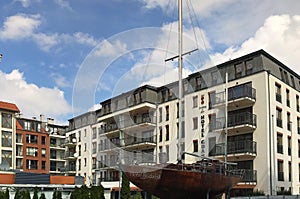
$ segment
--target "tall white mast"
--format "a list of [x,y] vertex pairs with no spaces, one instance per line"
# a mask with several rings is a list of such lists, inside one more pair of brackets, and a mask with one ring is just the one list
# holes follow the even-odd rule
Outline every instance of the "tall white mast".
[[179,116],[178,120],[179,124],[178,135],[179,133],[178,142],[178,161],[181,161],[182,157],[181,158],[182,153],[181,144],[181,135],[183,126],[182,125],[183,100],[182,75],[182,0],[178,0],[178,55],[178,64],[179,64],[178,68],[179,84],[178,83],[179,95],[178,97],[179,101]]

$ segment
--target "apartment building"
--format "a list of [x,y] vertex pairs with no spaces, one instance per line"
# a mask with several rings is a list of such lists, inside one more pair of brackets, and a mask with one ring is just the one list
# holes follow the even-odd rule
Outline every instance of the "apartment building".
[[[121,159],[135,163],[156,162],[177,162],[178,144],[180,144],[182,151],[229,161],[236,162],[238,167],[245,170],[244,178],[234,189],[235,194],[239,195],[252,190],[260,190],[266,194],[275,195],[281,191],[289,191],[293,194],[299,194],[300,177],[300,107],[299,103],[300,89],[300,76],[265,51],[261,50],[255,52],[190,75],[183,82],[184,97],[182,131],[179,136],[178,86],[176,82],[158,88],[149,86],[144,86],[102,102],[102,108],[97,116],[97,122],[100,126],[98,142],[99,159],[101,166],[99,173],[101,183],[118,179],[116,164]],[[184,162],[196,161],[195,157],[184,155]]]
[[96,181],[92,179],[95,177],[95,168],[93,173],[92,171],[93,167],[93,163],[95,163],[96,158],[92,148],[93,130],[95,128],[91,127],[96,124],[96,111],[91,111],[75,117],[69,120],[68,130],[66,133],[66,137],[65,142],[63,145],[65,148],[65,157],[66,163],[64,171],[66,175],[73,176],[81,176],[85,178],[87,185],[91,185]]
[[18,108],[15,104],[6,102],[0,101],[0,132],[1,136],[0,145],[0,153],[1,157],[0,162],[0,168],[3,170],[7,170],[15,168],[16,162],[15,146],[16,134],[16,119],[15,114],[20,112]]

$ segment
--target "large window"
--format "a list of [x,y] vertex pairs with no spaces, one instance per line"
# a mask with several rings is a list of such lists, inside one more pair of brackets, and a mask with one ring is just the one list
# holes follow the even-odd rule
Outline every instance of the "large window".
[[193,108],[197,108],[198,106],[198,96],[193,96]]
[[2,165],[4,165],[8,167],[11,167],[12,165],[12,152],[10,151],[2,150],[1,161],[2,161]]
[[12,134],[11,132],[3,131],[2,132],[2,147],[12,147]]
[[12,116],[11,114],[3,113],[2,114],[2,127],[5,128],[12,128]]
[[36,135],[26,134],[26,143],[32,143],[37,144],[38,142],[38,136]]
[[38,169],[38,160],[26,160],[26,169],[28,169],[33,170],[31,169],[35,170]]
[[194,117],[193,120],[193,128],[194,130],[198,129],[198,117]]
[[26,155],[28,156],[32,156],[37,157],[38,155],[38,148],[30,147],[26,147]]
[[278,160],[277,162],[278,166],[277,164],[278,168],[277,167],[278,170],[278,181],[284,181],[284,177],[283,166],[283,160]]

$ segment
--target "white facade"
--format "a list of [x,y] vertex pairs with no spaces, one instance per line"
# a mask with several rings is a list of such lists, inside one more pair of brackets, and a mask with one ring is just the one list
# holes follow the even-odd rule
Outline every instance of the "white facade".
[[[71,133],[81,132],[81,140],[76,144],[81,146],[81,153],[77,159],[77,164],[83,164],[83,158],[88,157],[87,163],[89,166],[76,170],[76,175],[92,176],[93,183],[100,183],[114,182],[114,187],[119,177],[117,163],[121,161],[131,161],[131,163],[152,162],[177,162],[178,146],[179,141],[183,151],[213,158],[225,159],[225,143],[227,139],[227,160],[237,163],[238,168],[245,170],[244,179],[233,189],[239,194],[252,190],[262,191],[266,194],[275,195],[281,191],[289,191],[293,194],[299,194],[300,182],[300,107],[299,103],[300,89],[300,76],[295,73],[264,51],[261,50],[191,75],[184,80],[184,114],[183,131],[178,141],[178,100],[176,96],[179,87],[174,83],[159,88],[144,86],[101,103],[102,108],[97,114],[97,122],[89,126],[78,128]],[[183,162],[189,162],[197,161],[196,157],[185,155]],[[225,90],[228,90],[228,105],[225,109]],[[89,151],[82,152],[85,142]],[[225,128],[225,120],[227,114],[227,132]],[[88,137],[82,136],[86,129]],[[228,73],[228,84],[224,82]]]

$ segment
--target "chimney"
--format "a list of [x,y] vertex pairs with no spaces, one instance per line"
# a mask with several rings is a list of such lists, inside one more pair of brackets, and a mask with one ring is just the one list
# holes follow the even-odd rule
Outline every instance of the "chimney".
[[42,114],[40,114],[40,121],[43,122],[44,122],[44,115]]
[[47,123],[50,124],[54,124],[54,119],[52,118],[47,118]]

